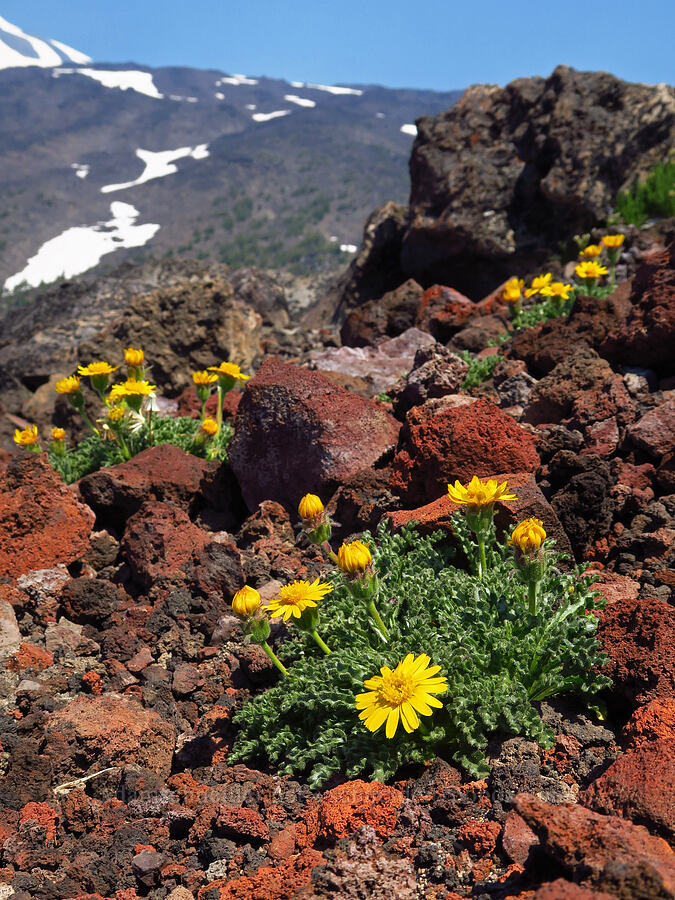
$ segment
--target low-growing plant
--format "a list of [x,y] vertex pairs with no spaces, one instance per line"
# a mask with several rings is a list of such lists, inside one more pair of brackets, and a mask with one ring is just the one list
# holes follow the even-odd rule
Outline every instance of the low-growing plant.
[[478,386],[492,376],[495,367],[502,358],[501,354],[497,353],[481,358],[475,357],[468,350],[464,350],[460,356],[470,367],[460,387],[464,390]]
[[[245,632],[264,647],[283,675],[277,685],[249,701],[234,719],[240,731],[229,761],[266,761],[283,773],[307,774],[314,788],[338,773],[350,778],[365,775],[385,781],[406,763],[424,763],[438,755],[451,759],[476,778],[488,773],[485,752],[489,738],[496,733],[527,736],[551,748],[554,736],[537,711],[536,702],[568,690],[590,697],[611,682],[597,670],[606,662],[595,635],[598,619],[593,613],[604,604],[581,567],[565,573],[540,520],[530,519],[518,525],[506,541],[496,539],[492,512],[495,501],[509,502],[508,486],[474,479],[467,485],[448,486],[451,499],[464,505],[467,513],[452,516],[455,546],[449,548],[441,531],[422,538],[411,523],[395,533],[382,524],[376,535],[343,545],[335,555],[327,543],[331,527],[318,497],[303,498],[300,509],[306,535],[327,550],[339,569],[330,582],[293,582],[265,609],[257,591],[247,586],[235,595],[232,608],[244,619]],[[282,616],[295,626],[276,652],[269,646],[269,618]],[[461,549],[465,566],[458,566],[454,557]]]
[[640,227],[650,218],[670,217],[675,216],[675,158],[657,164],[642,182],[638,182],[629,190],[618,195],[616,201],[616,211],[626,224],[633,224]]

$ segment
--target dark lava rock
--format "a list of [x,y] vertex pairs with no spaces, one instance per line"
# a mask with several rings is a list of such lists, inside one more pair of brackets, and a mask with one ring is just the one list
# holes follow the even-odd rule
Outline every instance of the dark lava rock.
[[604,461],[594,456],[580,456],[573,452],[564,450],[555,455],[548,466],[553,493],[551,504],[571,542],[577,560],[587,558],[587,551],[592,543],[608,534],[612,520],[614,505],[611,495],[612,479],[609,467]]
[[98,628],[115,612],[124,596],[117,587],[107,580],[81,577],[72,580],[64,587],[60,595],[59,600],[65,614],[71,621],[84,625],[91,624]]
[[411,278],[396,289],[385,294],[380,298],[366,302],[348,315],[342,326],[340,333],[341,341],[344,346],[357,347],[373,345],[386,338],[398,336],[416,324],[417,310],[424,290]]
[[402,387],[394,392],[393,398],[395,415],[401,419],[411,407],[421,405],[429,399],[457,393],[469,368],[467,363],[438,342],[428,347],[421,348],[416,352],[412,369],[408,374]]

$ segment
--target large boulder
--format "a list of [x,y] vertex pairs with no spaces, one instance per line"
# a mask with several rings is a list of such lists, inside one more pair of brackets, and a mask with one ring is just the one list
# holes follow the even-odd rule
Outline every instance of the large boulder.
[[81,558],[89,548],[89,537],[94,524],[94,514],[76,496],[72,489],[66,487],[47,461],[46,454],[25,453],[18,454],[10,461],[0,493],[0,577],[7,576],[14,579],[35,569],[48,568],[60,563],[69,564]]
[[266,359],[254,378],[249,381],[236,416],[234,437],[229,448],[230,462],[240,484],[245,501],[251,510],[264,500],[274,500],[294,511],[300,498],[309,491],[328,498],[341,482],[363,469],[369,468],[396,444],[399,425],[390,415],[374,402],[357,396],[336,385],[323,375],[270,357]]
[[675,89],[664,84],[652,86],[624,82],[607,73],[580,72],[560,65],[549,78],[521,78],[502,88],[490,84],[470,87],[455,106],[437,117],[421,117],[410,163],[411,181],[409,224],[403,239],[401,262],[404,273],[424,285],[440,281],[474,297],[483,296],[512,273],[531,271],[562,241],[587,230],[610,213],[617,193],[666,156],[675,141]]
[[413,279],[409,279],[395,290],[385,293],[382,297],[368,301],[351,312],[344,321],[340,333],[342,346],[357,347],[367,346],[398,335],[415,325],[423,290]]

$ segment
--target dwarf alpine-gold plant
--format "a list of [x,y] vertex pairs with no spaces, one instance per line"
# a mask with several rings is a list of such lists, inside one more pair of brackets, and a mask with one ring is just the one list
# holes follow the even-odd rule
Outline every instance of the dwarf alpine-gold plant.
[[[554,734],[541,719],[536,702],[568,690],[589,697],[610,683],[600,670],[605,661],[595,636],[598,620],[592,613],[604,603],[581,568],[565,571],[541,520],[527,518],[498,538],[493,515],[497,507],[512,516],[517,494],[506,482],[475,477],[448,486],[449,497],[460,507],[452,517],[452,531],[421,536],[411,522],[395,534],[382,524],[376,537],[366,533],[326,553],[326,562],[337,563],[337,570],[311,582],[299,580],[279,588],[264,608],[237,592],[232,602],[248,637],[262,646],[280,673],[278,684],[252,698],[234,717],[240,731],[228,762],[254,760],[275,766],[280,773],[308,774],[311,786],[319,786],[332,776],[390,779],[403,764],[428,762],[438,754],[459,764],[474,778],[488,774],[485,750],[492,735],[522,735],[551,748]],[[318,495],[306,495],[299,503],[303,529],[314,526],[324,510]],[[283,621],[271,648],[269,623]]]

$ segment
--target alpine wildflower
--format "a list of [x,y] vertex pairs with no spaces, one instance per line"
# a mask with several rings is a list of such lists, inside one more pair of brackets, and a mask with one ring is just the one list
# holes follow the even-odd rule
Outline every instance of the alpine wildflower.
[[542,289],[550,283],[552,279],[552,273],[549,272],[535,277],[532,281],[531,286],[525,290],[525,297],[529,298],[540,293]]
[[602,246],[598,244],[588,244],[584,249],[580,251],[579,256],[580,260],[593,260],[597,258],[602,252]]
[[490,479],[483,481],[474,475],[470,482],[464,486],[456,479],[454,486],[448,484],[448,495],[453,502],[466,506],[466,515],[467,523],[476,536],[479,551],[478,574],[481,578],[487,567],[485,547],[485,540],[493,521],[494,505],[497,501],[506,502],[512,501],[517,499],[515,494],[509,493],[506,481],[500,484],[496,480]]
[[37,425],[33,424],[28,426],[24,429],[20,429],[16,428],[14,432],[13,439],[16,444],[37,452],[40,452],[38,429]]
[[531,517],[518,524],[514,529],[508,542],[513,546],[516,566],[522,579],[528,588],[529,609],[532,614],[536,613],[539,586],[546,572],[547,564],[546,554],[542,547],[547,535],[541,520]]

